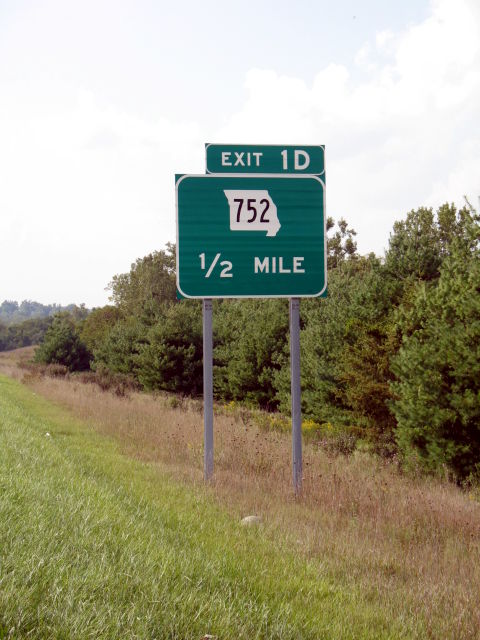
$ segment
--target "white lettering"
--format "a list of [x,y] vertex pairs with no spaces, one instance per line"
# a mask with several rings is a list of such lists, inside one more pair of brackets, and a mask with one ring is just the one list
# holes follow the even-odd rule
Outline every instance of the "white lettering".
[[293,260],[293,272],[296,273],[305,273],[305,269],[302,268],[302,263],[304,259],[304,257],[294,257]]
[[244,155],[244,152],[239,152],[241,153],[235,152],[234,152],[237,159],[234,164],[234,166],[241,165],[241,166],[245,166],[245,165],[242,159]]
[[255,158],[256,162],[256,166],[259,167],[260,165],[260,158],[263,154],[263,152],[253,152],[252,154]]
[[260,258],[256,257],[254,259],[254,272],[257,273],[262,272],[269,273],[269,258],[265,257],[261,263]]
[[292,257],[292,268],[285,266],[288,259],[282,256],[277,257],[275,256],[262,258],[255,256],[254,259],[254,273],[276,274],[305,273],[303,266],[304,257]]
[[[294,150],[294,166],[295,170],[303,170],[307,168],[310,163],[310,158],[308,153],[302,150]],[[300,156],[303,156],[303,163],[300,162]]]
[[233,164],[229,161],[231,154],[231,152],[227,152],[225,151],[221,153],[222,161],[221,159],[222,166],[230,166]]

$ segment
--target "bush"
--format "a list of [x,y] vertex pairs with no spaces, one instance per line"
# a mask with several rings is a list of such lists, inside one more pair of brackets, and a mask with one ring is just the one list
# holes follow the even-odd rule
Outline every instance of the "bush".
[[136,318],[131,317],[127,319],[118,321],[106,334],[105,338],[94,351],[94,360],[92,368],[97,369],[102,366],[109,369],[114,372],[118,373],[127,374],[136,377],[137,373],[137,359],[141,343],[145,341],[145,326]]
[[129,375],[118,373],[111,371],[104,366],[100,366],[94,371],[88,371],[78,374],[78,380],[83,383],[90,384],[94,384],[99,387],[102,391],[112,391],[116,396],[125,397],[131,392],[140,390],[140,386],[138,382]]
[[259,406],[267,410],[275,409],[278,403],[275,397],[275,374],[287,362],[285,352],[288,347],[288,303],[284,300],[269,300],[246,300],[224,301],[215,310],[214,317],[215,349],[214,354],[215,366],[214,383],[216,396],[226,400],[242,400],[253,406]]
[[35,361],[40,363],[62,365],[67,368],[69,372],[87,370],[90,364],[91,356],[86,346],[80,339],[76,331],[74,323],[70,316],[64,314],[60,314],[54,318],[53,322],[47,331],[43,342],[39,348],[35,351]]
[[202,360],[203,350],[202,323],[201,307],[197,302],[189,301],[183,301],[166,308],[164,316],[157,321],[147,333],[145,341],[141,346],[137,361],[138,367],[138,379],[147,390],[163,390],[195,395],[201,391],[203,378],[203,364]]

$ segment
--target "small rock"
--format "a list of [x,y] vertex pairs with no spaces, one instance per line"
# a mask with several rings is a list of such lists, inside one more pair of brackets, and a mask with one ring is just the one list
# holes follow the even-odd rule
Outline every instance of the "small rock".
[[262,520],[260,516],[254,515],[250,515],[245,517],[241,520],[242,525],[246,525],[247,526],[256,524],[260,524]]

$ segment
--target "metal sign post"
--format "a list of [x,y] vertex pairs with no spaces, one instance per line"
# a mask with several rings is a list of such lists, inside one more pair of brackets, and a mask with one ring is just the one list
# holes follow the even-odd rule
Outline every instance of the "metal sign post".
[[300,300],[297,298],[290,298],[290,348],[291,370],[291,402],[292,424],[292,460],[293,482],[294,490],[296,495],[300,494],[302,489],[302,462],[301,397],[300,362],[300,319],[299,314]]
[[206,482],[213,476],[213,350],[212,327],[212,299],[203,299],[203,384],[204,406],[204,478]]

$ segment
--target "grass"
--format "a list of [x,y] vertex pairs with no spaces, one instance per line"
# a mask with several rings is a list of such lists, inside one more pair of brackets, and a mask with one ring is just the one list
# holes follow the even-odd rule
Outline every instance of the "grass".
[[[294,627],[262,627],[250,604],[240,604],[237,614],[245,607],[244,620],[255,620],[253,627],[246,626],[243,632],[222,622],[214,629],[219,638],[255,637],[344,638],[404,637],[467,639],[480,637],[480,506],[477,493],[463,491],[446,481],[403,476],[396,466],[363,453],[348,457],[328,455],[313,442],[306,442],[304,452],[305,474],[302,500],[293,500],[291,487],[290,442],[288,434],[265,431],[248,422],[243,414],[218,408],[215,420],[215,480],[209,488],[202,485],[202,425],[201,404],[176,398],[133,393],[128,397],[118,397],[73,379],[55,379],[27,374],[17,366],[18,354],[0,354],[0,369],[12,376],[25,379],[30,389],[89,424],[90,428],[114,441],[119,450],[141,465],[129,474],[134,485],[148,469],[150,491],[162,491],[164,482],[203,504],[205,500],[223,522],[231,523],[236,533],[240,517],[253,513],[261,515],[264,525],[252,534],[252,542],[262,545],[262,566],[250,555],[241,569],[248,574],[253,563],[264,587],[274,591],[273,602],[281,602],[282,615],[270,608],[271,620],[288,620]],[[235,535],[231,530],[223,547],[215,538],[216,562],[232,553],[236,562],[241,556]],[[293,587],[279,568],[288,556],[292,572],[303,577]],[[323,585],[334,591],[332,611],[322,610],[331,600],[315,590]],[[179,631],[177,636],[162,632],[158,637],[200,637],[194,632]],[[289,609],[288,603],[295,597],[309,597]],[[297,613],[304,621],[292,623],[288,617]],[[225,594],[232,593],[234,582],[225,587]],[[271,602],[264,592],[260,601]],[[240,528],[240,536],[251,534]],[[201,633],[209,632],[207,624]],[[28,357],[28,350],[19,354]]]
[[389,638],[409,637],[409,623],[391,619],[358,591],[329,578],[318,561],[299,558],[282,540],[272,542],[267,531],[243,527],[201,490],[184,487],[150,466],[124,457],[110,439],[97,435],[69,415],[12,381],[0,376],[1,453],[0,474],[0,544],[1,572],[0,595],[0,637],[24,638],[202,638],[207,632],[222,638]]

